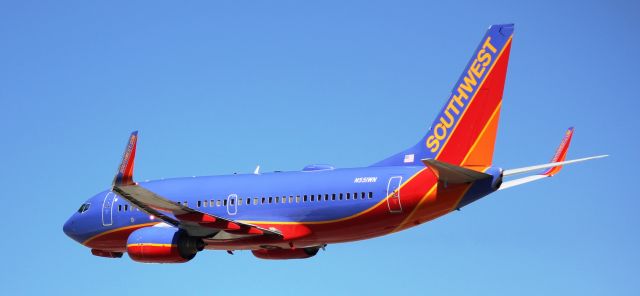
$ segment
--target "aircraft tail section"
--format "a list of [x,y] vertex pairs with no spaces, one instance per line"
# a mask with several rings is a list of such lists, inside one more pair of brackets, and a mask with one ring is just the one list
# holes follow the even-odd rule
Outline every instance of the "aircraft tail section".
[[491,166],[508,63],[514,26],[510,24],[490,26],[452,90],[451,94],[427,133],[417,144],[373,165],[382,166],[419,165],[421,159],[431,159],[481,171]]

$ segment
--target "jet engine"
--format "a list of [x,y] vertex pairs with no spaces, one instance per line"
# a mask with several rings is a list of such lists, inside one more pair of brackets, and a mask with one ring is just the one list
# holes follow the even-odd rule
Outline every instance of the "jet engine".
[[319,252],[320,247],[306,247],[308,248],[285,249],[264,249],[252,250],[253,255],[258,258],[265,259],[279,260],[292,259],[300,259],[309,258],[314,256]]
[[127,242],[127,252],[132,260],[144,263],[181,263],[186,262],[194,258],[197,252],[203,250],[204,244],[201,239],[189,236],[186,232],[174,227],[146,227],[134,231],[129,236]]

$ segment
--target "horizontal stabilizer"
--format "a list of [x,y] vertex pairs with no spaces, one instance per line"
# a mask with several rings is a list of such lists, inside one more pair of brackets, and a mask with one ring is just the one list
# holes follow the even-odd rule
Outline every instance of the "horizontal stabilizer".
[[491,178],[491,175],[443,162],[433,159],[423,159],[422,162],[434,172],[438,178],[439,181],[441,181],[452,184],[463,183],[468,183],[476,181],[482,179],[487,178]]

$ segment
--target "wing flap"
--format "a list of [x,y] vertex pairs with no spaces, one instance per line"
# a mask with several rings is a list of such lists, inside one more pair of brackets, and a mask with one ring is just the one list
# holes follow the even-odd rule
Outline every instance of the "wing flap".
[[[242,235],[274,235],[281,236],[282,234],[276,230],[267,229],[253,225],[232,220],[198,211],[165,198],[139,185],[129,185],[127,186],[114,186],[113,191],[117,193],[123,198],[139,207],[146,212],[157,217],[167,223],[177,227],[183,228],[192,235],[203,236],[214,234],[222,230],[230,233]],[[173,215],[164,214],[168,212]]]

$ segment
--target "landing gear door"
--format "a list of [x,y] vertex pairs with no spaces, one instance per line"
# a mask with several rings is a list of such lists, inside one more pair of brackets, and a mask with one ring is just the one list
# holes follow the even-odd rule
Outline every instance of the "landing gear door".
[[395,176],[390,178],[388,183],[387,190],[387,202],[390,213],[402,213],[401,198],[400,188],[402,181],[402,176]]

